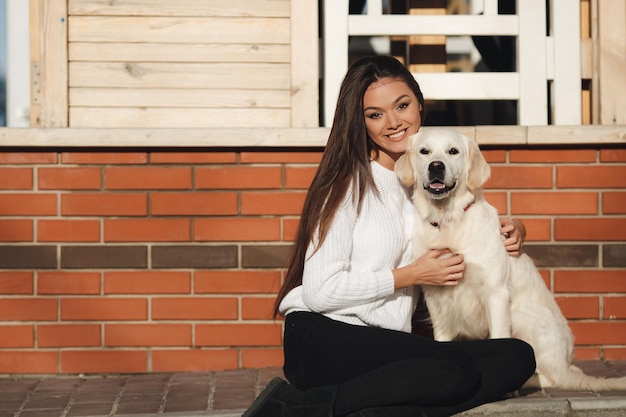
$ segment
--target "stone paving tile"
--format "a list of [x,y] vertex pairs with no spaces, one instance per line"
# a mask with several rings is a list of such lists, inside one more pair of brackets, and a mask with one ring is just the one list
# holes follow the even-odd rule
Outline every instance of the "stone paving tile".
[[[196,416],[210,416],[213,412],[224,415],[236,415],[246,408],[271,379],[282,374],[282,370],[275,368],[231,370],[213,372],[187,372],[167,374],[148,374],[111,376],[19,378],[0,378],[0,417],[97,417],[166,415],[180,416],[186,413]],[[523,390],[513,401],[539,404],[543,401],[599,400],[626,401],[626,392],[616,391],[601,393],[555,390]],[[626,375],[626,361],[610,362],[591,361],[578,363],[586,373],[601,376]]]

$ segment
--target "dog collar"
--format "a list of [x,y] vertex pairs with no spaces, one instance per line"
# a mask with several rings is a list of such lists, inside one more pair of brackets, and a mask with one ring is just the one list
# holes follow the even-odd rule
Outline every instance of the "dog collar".
[[[474,204],[475,200],[470,201],[465,207],[463,211],[465,212],[466,211]],[[430,224],[434,227],[439,227],[439,223],[437,222],[430,222]]]

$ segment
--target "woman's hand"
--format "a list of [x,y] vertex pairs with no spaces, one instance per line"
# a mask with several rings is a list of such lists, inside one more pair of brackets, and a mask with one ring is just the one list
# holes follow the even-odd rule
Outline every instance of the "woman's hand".
[[463,278],[465,267],[463,256],[459,254],[454,254],[448,249],[439,250],[433,249],[424,254],[411,264],[393,271],[395,283],[395,289],[403,288],[417,285],[452,286],[457,285],[459,280]]
[[522,246],[526,236],[526,230],[522,221],[518,219],[501,219],[501,228],[500,232],[504,237],[504,245],[510,256],[520,256]]

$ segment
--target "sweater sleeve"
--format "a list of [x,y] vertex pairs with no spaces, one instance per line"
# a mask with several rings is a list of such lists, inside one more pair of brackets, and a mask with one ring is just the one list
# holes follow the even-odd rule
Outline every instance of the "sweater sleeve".
[[371,269],[365,268],[354,270],[351,261],[354,240],[354,230],[357,219],[356,208],[348,197],[339,208],[329,229],[326,238],[322,244],[315,250],[317,239],[310,244],[307,253],[307,258],[304,266],[302,295],[305,305],[312,311],[320,313],[330,313],[382,299],[394,293],[394,281],[392,271],[388,268],[383,268],[379,270],[373,265]]

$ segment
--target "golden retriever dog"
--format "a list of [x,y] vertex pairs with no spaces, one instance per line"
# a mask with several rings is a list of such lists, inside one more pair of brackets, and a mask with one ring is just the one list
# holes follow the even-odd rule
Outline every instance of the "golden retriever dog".
[[413,186],[413,199],[416,219],[413,240],[413,252],[416,257],[433,248],[448,248],[464,255],[466,270],[456,286],[423,286],[423,292],[432,322],[435,339],[441,341],[460,339],[501,338],[514,337],[524,340],[534,348],[538,373],[529,380],[527,386],[554,387],[573,390],[603,390],[626,389],[626,378],[599,378],[586,375],[572,363],[574,358],[573,335],[563,315],[532,261],[527,255],[509,256],[503,244],[498,213],[483,197],[481,187],[490,178],[490,168],[476,143],[455,130],[446,128],[426,128],[411,137],[408,150],[396,163],[395,170],[401,181],[408,186]]

